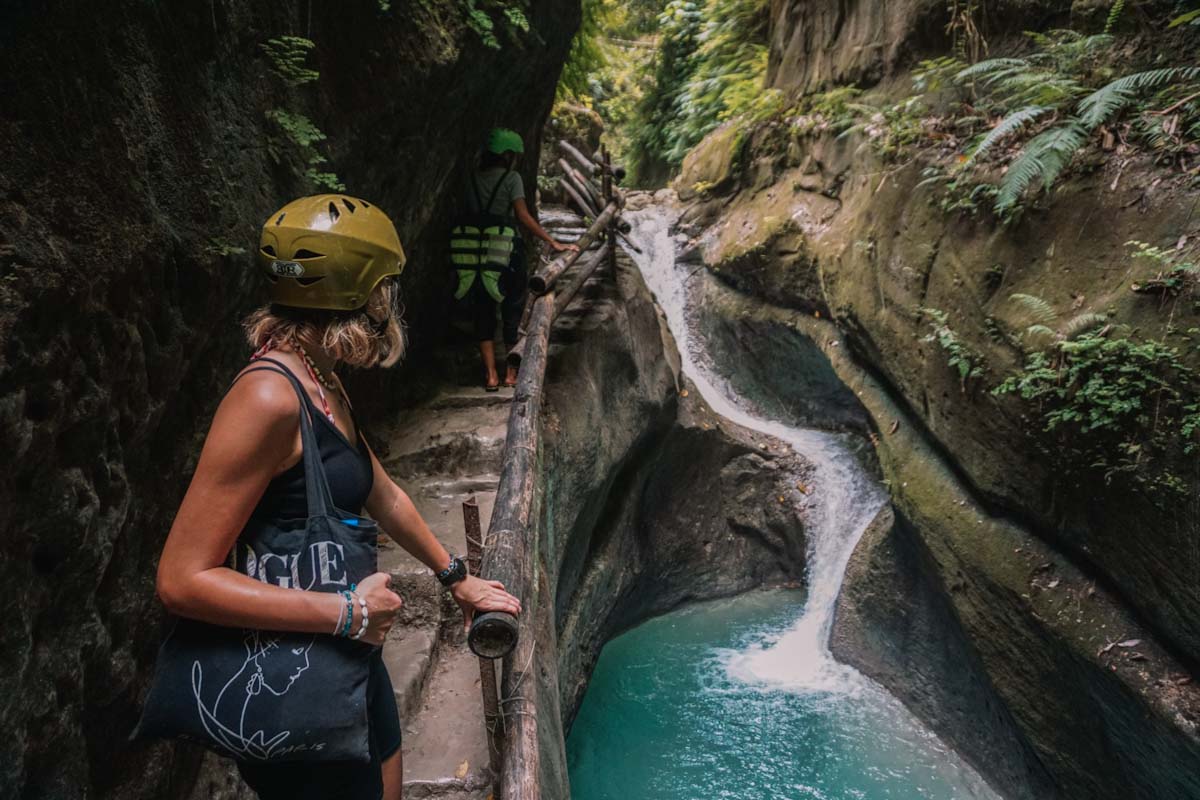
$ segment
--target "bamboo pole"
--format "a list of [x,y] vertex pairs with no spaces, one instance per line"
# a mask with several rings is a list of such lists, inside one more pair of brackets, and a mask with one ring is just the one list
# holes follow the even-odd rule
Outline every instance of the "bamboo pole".
[[[606,243],[599,251],[595,251],[591,259],[583,264],[573,275],[570,283],[565,287],[555,291],[556,297],[552,320],[556,319],[569,304],[574,296],[594,271],[596,267],[605,257],[611,245]],[[519,367],[523,359],[526,342],[526,337],[523,333],[506,356],[507,364],[513,367]]]
[[565,159],[560,158],[556,161],[564,175],[577,190],[581,190],[593,209],[602,208],[605,204],[601,194],[591,181],[578,170],[571,167]]
[[[602,162],[602,176],[603,194],[607,202],[614,202],[623,207],[623,198],[617,198],[613,179],[611,162],[607,148],[602,146],[601,150]],[[607,234],[609,242],[615,242],[617,232],[616,215],[610,218]],[[609,261],[610,267],[615,273],[616,265],[616,248],[609,248]]]
[[618,211],[618,206],[615,201],[609,203],[601,213],[593,222],[586,233],[576,241],[579,251],[569,251],[561,255],[529,279],[529,286],[531,291],[537,296],[549,291],[558,277],[576,261],[582,252],[588,249],[608,226]]
[[575,160],[583,171],[589,176],[594,175],[599,171],[598,165],[565,140],[560,140],[558,144],[560,149],[566,154]]
[[[484,713],[485,730],[489,746],[489,757],[492,773],[498,779],[501,773],[503,745],[505,734],[505,722],[499,706],[499,697],[494,660],[480,657],[479,662],[481,691]],[[469,572],[474,575],[480,574],[482,555],[482,536],[479,507],[476,499],[474,494],[462,503]]]
[[[534,538],[536,534],[532,518],[537,478],[538,424],[554,303],[554,292],[548,292],[535,301],[527,336],[526,357],[522,364],[510,409],[501,475],[480,574],[486,579],[499,581],[520,600],[527,613],[531,613]],[[489,612],[476,617],[468,636],[468,642],[474,654],[487,658],[500,658],[511,652],[517,641],[518,625],[515,616],[500,612]]]
[[562,187],[567,195],[575,204],[581,213],[594,219],[598,214],[591,205],[581,194],[568,177],[563,177]]
[[534,664],[536,639],[533,634],[532,608],[522,614],[521,627],[523,631],[510,658],[506,659],[503,682],[505,709],[512,719],[502,758],[498,797],[502,800],[546,800],[540,785],[540,749],[538,739],[538,708],[536,700],[538,670]]

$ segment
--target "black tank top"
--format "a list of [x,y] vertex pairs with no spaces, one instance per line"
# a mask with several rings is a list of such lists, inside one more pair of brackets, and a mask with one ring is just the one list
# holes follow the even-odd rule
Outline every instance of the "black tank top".
[[[352,445],[342,432],[311,400],[305,391],[303,401],[314,422],[313,426],[334,503],[339,510],[359,515],[373,487],[372,462],[357,422],[350,410],[357,438],[357,446]],[[277,520],[304,519],[307,515],[307,507],[303,459],[270,481],[252,514],[256,517]],[[283,370],[292,372],[282,363],[270,358],[260,358],[254,363],[269,362]]]

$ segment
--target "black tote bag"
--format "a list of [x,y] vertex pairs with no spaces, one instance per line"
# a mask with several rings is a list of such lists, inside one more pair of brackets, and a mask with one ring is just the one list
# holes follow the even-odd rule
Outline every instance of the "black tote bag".
[[[170,737],[195,741],[223,755],[247,762],[335,760],[370,761],[366,693],[370,657],[375,647],[329,634],[274,632],[220,626],[179,618],[159,650],[153,681],[134,737]],[[373,521],[334,507],[303,387],[290,372],[269,367],[247,370],[284,373],[300,396],[300,426],[308,510],[308,519],[286,522],[250,519],[237,541],[230,560],[238,571],[268,583],[299,590],[335,592],[348,588],[377,571],[377,526]]]

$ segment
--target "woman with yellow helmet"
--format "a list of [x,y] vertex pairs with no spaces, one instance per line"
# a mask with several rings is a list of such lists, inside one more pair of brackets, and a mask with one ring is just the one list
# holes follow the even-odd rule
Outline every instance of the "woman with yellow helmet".
[[[520,612],[519,602],[498,583],[467,575],[464,565],[438,542],[405,493],[388,476],[362,436],[335,368],[342,362],[356,367],[391,366],[404,351],[395,281],[406,260],[392,221],[373,204],[341,194],[296,199],[272,215],[263,227],[258,260],[270,288],[271,303],[250,315],[244,324],[254,354],[218,407],[193,477],[168,536],[158,569],[157,592],[172,615],[215,625],[248,629],[257,644],[248,657],[250,683],[231,681],[209,709],[195,688],[207,724],[217,728],[223,742],[236,741],[250,757],[239,761],[239,771],[262,799],[398,800],[401,790],[400,726],[391,685],[379,651],[403,602],[389,587],[390,576],[377,571],[338,591],[301,590],[299,560],[310,558],[323,579],[338,582],[338,549],[328,546],[292,557],[257,550],[249,532],[264,527],[285,533],[311,512],[302,439],[314,443],[330,501],[347,524],[376,524],[437,575],[469,618],[480,611]],[[291,689],[317,672],[316,645],[273,656],[256,631],[350,638],[367,643],[366,713],[370,760],[350,761],[271,760],[301,738],[298,731],[275,733],[267,723],[227,722],[216,707],[231,695],[273,694],[284,704]],[[271,655],[275,673],[262,666]],[[252,709],[249,696],[239,708]],[[245,547],[249,564],[238,554]]]

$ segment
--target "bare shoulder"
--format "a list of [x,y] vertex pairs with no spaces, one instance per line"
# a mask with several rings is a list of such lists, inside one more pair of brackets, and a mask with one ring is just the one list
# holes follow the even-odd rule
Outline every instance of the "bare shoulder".
[[221,404],[217,416],[228,415],[251,418],[264,427],[270,428],[285,424],[294,424],[300,409],[300,401],[290,381],[283,375],[272,369],[256,369],[251,364],[243,370]]

